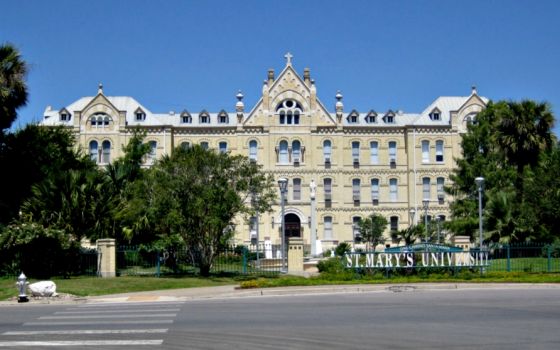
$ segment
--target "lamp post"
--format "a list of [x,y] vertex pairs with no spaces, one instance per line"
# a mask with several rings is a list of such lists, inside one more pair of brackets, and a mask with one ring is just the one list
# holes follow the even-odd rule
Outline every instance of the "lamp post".
[[425,232],[425,243],[427,243],[428,239],[428,218],[427,214],[429,205],[429,199],[423,199],[424,216]]
[[435,219],[436,219],[437,227],[437,240],[438,244],[441,244],[440,237],[440,228],[441,216],[439,215],[437,215]]
[[278,181],[281,197],[281,240],[282,260],[282,264],[281,271],[283,272],[287,271],[285,269],[286,265],[285,263],[286,259],[285,254],[286,256],[285,241],[285,196],[287,189],[288,180],[285,178],[279,178]]
[[484,182],[485,179],[482,177],[477,177],[476,179],[475,177],[475,182],[478,188],[478,195],[479,223],[479,254],[483,253],[482,252],[483,246],[483,233],[482,212],[482,189]]
[[409,211],[410,215],[410,225],[411,227],[414,226],[414,217],[415,219],[416,210],[413,208],[412,207]]

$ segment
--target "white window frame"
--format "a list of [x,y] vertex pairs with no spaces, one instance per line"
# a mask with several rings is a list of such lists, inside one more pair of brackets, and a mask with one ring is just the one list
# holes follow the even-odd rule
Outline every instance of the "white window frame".
[[370,144],[370,158],[371,164],[375,164],[373,165],[379,164],[379,143],[376,141],[371,141]]
[[424,140],[421,142],[422,154],[422,163],[429,163],[430,161],[430,143],[428,140]]
[[389,180],[389,184],[390,200],[393,202],[397,202],[398,198],[398,179],[396,178],[392,178],[390,179]]

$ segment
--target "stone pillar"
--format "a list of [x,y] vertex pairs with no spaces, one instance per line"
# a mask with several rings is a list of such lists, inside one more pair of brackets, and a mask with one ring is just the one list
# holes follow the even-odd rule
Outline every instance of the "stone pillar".
[[303,239],[298,237],[293,237],[289,239],[288,252],[288,273],[301,273],[304,271],[303,258],[304,253],[303,251],[304,247],[303,243]]
[[116,256],[115,239],[97,239],[98,265],[98,275],[101,277],[116,277]]

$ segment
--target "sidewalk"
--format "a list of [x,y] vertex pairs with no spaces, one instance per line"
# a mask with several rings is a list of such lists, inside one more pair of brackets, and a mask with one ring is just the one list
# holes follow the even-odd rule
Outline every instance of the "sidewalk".
[[[89,297],[75,297],[62,294],[58,297],[44,298],[30,298],[29,302],[21,305],[46,304],[68,304],[101,303],[144,302],[164,302],[234,298],[306,295],[336,294],[353,293],[390,293],[413,292],[425,292],[441,290],[462,290],[493,289],[497,290],[510,289],[539,289],[548,288],[560,290],[560,284],[549,284],[543,283],[533,284],[521,283],[517,284],[513,283],[416,283],[412,284],[369,284],[309,286],[303,286],[268,288],[240,289],[236,285],[151,291],[117,294]],[[18,305],[17,300],[0,302],[0,306],[13,305]]]

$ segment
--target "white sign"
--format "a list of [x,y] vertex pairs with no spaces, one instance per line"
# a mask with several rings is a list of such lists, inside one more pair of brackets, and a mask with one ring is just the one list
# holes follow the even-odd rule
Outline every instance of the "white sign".
[[469,267],[488,266],[488,252],[441,252],[399,253],[384,253],[380,252],[362,253],[347,253],[345,256],[346,268],[403,268],[426,267]]

